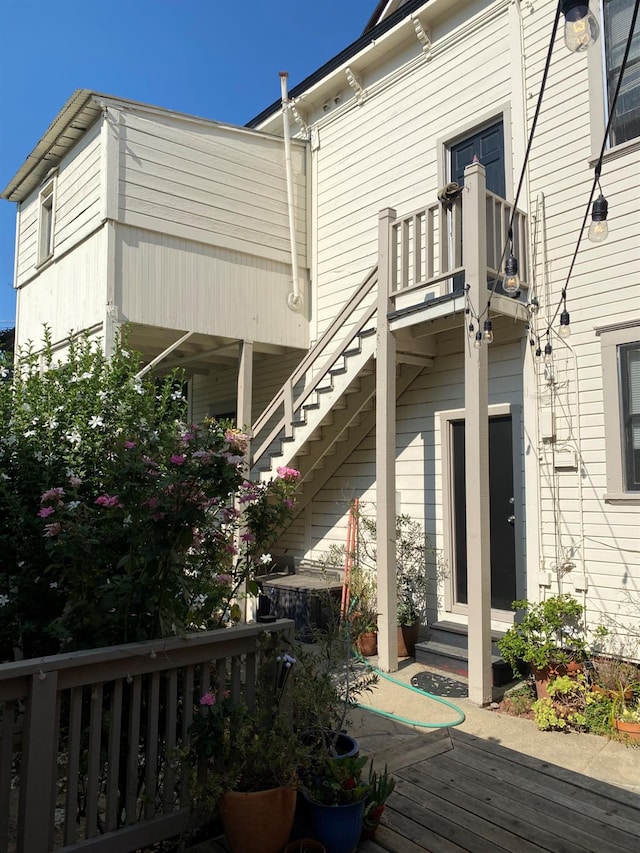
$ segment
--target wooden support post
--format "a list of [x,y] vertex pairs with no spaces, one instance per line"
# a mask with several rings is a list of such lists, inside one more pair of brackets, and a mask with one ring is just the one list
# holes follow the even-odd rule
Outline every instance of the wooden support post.
[[[465,324],[465,470],[467,561],[469,675],[469,699],[477,705],[484,706],[492,701],[491,635],[491,593],[488,436],[488,346],[484,341],[479,349],[468,338]],[[463,213],[464,255],[466,281],[470,303],[478,314],[482,313],[487,303],[486,230],[486,186],[485,169],[481,164],[475,163],[466,167],[464,175]]]
[[[237,392],[236,426],[241,430],[246,430],[247,438],[247,446],[245,452],[245,467],[248,475],[250,466],[251,452],[250,443],[251,439],[252,411],[253,342],[244,340],[239,343],[239,364],[238,369]],[[244,621],[249,622],[256,618],[257,612],[257,601],[245,595],[242,608]],[[239,554],[241,550],[243,529],[238,529],[236,537],[236,547]],[[241,506],[236,502],[236,509],[241,510]],[[246,592],[246,585],[243,584],[242,592]]]
[[54,808],[54,787],[52,783],[56,769],[58,733],[56,723],[57,672],[35,674],[31,678],[24,732],[24,742],[21,773],[21,785],[18,821],[18,853],[48,853],[52,839]]
[[380,670],[390,672],[398,669],[397,639],[397,598],[396,575],[395,506],[396,410],[396,355],[395,338],[390,331],[387,317],[390,305],[391,253],[391,223],[396,217],[395,209],[387,208],[379,213],[379,242],[376,375],[376,523],[378,619],[378,649]]

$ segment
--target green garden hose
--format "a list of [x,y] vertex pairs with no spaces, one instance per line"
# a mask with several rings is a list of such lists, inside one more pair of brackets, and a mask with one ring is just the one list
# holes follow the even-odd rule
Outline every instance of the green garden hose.
[[366,662],[357,652],[354,656],[379,676],[404,688],[420,694],[436,701],[454,710],[458,714],[458,718],[452,722],[421,722],[409,719],[391,712],[387,712],[362,703],[357,703],[358,707],[387,718],[414,726],[418,727],[438,729],[457,726],[464,722],[465,718],[464,712],[457,706],[448,700],[417,688],[391,676]]

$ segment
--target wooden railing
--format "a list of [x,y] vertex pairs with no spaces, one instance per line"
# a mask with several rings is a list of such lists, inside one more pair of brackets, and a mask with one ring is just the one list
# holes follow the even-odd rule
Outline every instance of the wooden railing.
[[325,332],[292,374],[253,426],[251,465],[255,463],[278,437],[290,437],[293,433],[294,415],[300,411],[330,370],[375,314],[375,303],[367,299],[377,282],[377,267],[374,267]]
[[[111,648],[84,651],[0,665],[0,852],[30,853],[85,850],[125,853],[179,834],[197,825],[198,815],[190,808],[188,771],[175,757],[175,747],[188,745],[188,730],[199,698],[207,689],[228,687],[234,702],[254,705],[257,645],[265,625],[245,625],[228,629]],[[293,637],[293,621],[278,620],[267,628]]]
[[[436,298],[449,294],[453,277],[464,275],[462,217],[463,195],[456,199],[449,209],[437,202],[411,212],[392,221],[390,246],[391,252],[389,291],[392,297],[414,291],[416,300]],[[486,233],[487,261],[487,278],[499,277],[504,246],[513,205],[487,190],[486,199],[485,223],[478,223],[480,233]],[[513,221],[514,253],[519,261],[521,286],[525,291],[528,279],[526,214],[518,210]]]

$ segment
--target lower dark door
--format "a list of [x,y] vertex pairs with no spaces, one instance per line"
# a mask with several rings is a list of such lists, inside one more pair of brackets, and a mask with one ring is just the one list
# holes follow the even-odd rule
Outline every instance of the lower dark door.
[[[489,479],[490,525],[491,593],[491,604],[493,609],[510,610],[512,602],[516,599],[516,569],[515,552],[512,418],[508,415],[489,418]],[[455,602],[462,604],[468,604],[467,583],[465,477],[465,421],[456,421],[451,424],[452,431],[454,559]]]

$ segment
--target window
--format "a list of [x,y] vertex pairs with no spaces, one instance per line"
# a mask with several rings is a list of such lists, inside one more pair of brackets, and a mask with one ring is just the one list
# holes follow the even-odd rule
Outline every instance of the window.
[[[640,136],[640,17],[637,23],[610,130],[610,145],[615,146]],[[611,104],[615,91],[630,29],[635,0],[603,0],[602,8],[603,12],[604,46],[606,61],[606,80],[607,104]]]
[[608,502],[640,503],[640,321],[630,321],[614,326],[604,327],[596,331],[601,337],[605,434],[605,446],[607,487],[605,498]]
[[44,186],[40,193],[39,200],[39,220],[38,243],[38,264],[42,264],[53,255],[54,245],[54,211],[55,189],[55,178],[51,178]]

